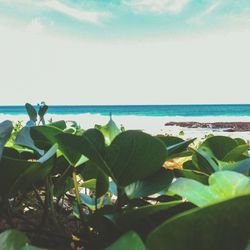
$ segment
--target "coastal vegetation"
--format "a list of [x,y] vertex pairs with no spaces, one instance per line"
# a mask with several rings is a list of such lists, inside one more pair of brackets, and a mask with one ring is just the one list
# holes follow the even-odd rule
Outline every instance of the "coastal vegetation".
[[244,139],[209,135],[204,141],[198,141],[193,138],[186,140],[173,136],[153,136],[137,130],[127,130],[119,128],[111,118],[105,126],[97,125],[93,129],[84,130],[74,123],[68,124],[64,121],[59,121],[46,123],[44,117],[48,109],[47,105],[40,105],[38,112],[31,104],[26,104],[29,120],[24,127],[19,121],[14,127],[12,121],[4,121],[0,125],[0,245],[2,250],[65,249],[107,249],[111,250],[140,249],[164,249],[175,250],[182,249],[203,250],[210,249],[247,250],[250,246],[250,181],[249,174],[250,166],[249,145]]

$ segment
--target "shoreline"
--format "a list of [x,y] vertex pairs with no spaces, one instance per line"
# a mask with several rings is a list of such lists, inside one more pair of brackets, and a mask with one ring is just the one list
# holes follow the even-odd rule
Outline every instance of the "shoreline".
[[[250,140],[250,130],[243,129],[236,131],[225,131],[224,125],[232,126],[232,124],[236,124],[240,126],[242,122],[250,126],[250,116],[201,116],[197,117],[179,116],[144,116],[128,115],[124,116],[118,115],[113,115],[112,118],[114,120],[118,127],[124,126],[126,130],[132,129],[137,130],[141,130],[147,133],[154,135],[160,134],[165,135],[171,135],[180,136],[185,139],[196,137],[202,139],[208,134],[223,135],[234,137],[242,137],[243,139]],[[63,120],[68,121],[75,121],[84,129],[94,128],[95,124],[103,125],[107,124],[109,120],[109,116],[97,114],[83,114],[61,115],[48,113],[45,117],[46,123],[52,118],[53,121]],[[6,115],[0,114],[0,122],[6,120],[10,120],[14,122],[21,121],[25,124],[28,120],[28,115]],[[208,125],[214,123],[220,123],[215,126],[222,126],[222,127],[214,128],[210,125]],[[182,130],[185,134],[179,135]]]

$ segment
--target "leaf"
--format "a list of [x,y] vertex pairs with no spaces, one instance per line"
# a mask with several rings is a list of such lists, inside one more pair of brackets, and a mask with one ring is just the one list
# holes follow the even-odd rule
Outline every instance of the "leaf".
[[167,148],[168,154],[168,156],[166,160],[169,159],[171,159],[177,157],[183,157],[190,156],[192,152],[188,152],[187,149],[190,144],[195,140],[195,139],[196,138],[185,141],[182,139],[178,137],[170,136],[159,136],[158,138],[162,141],[163,141]]
[[178,154],[187,149],[187,147],[197,138],[193,138],[195,139],[192,139],[178,143],[167,147],[168,153],[170,155]]
[[209,186],[200,183],[194,180],[183,178],[179,178],[169,187],[169,191],[182,197],[187,199],[187,200],[200,207],[203,207],[215,203],[228,199],[247,194],[250,194],[250,178],[242,174],[236,172],[230,171],[220,171],[213,174],[209,177]]
[[35,123],[37,120],[37,112],[31,104],[27,103],[26,102],[25,107],[31,121],[33,121]]
[[116,222],[122,226],[136,224],[137,222],[138,221],[148,217],[148,216],[152,215],[161,211],[164,211],[180,204],[184,202],[179,200],[178,201],[164,202],[153,205],[149,205],[138,207],[133,207],[135,208],[125,210],[123,214],[119,217],[118,218]]
[[19,133],[18,133],[15,141],[14,142],[15,145],[21,145],[21,146],[29,148],[36,151],[39,155],[43,155],[44,154],[44,150],[42,150],[35,146],[35,144],[30,134],[30,131],[31,127],[23,127]]
[[99,198],[102,196],[108,191],[109,187],[109,177],[102,172],[98,169],[97,177],[96,182],[96,197]]
[[63,195],[68,191],[72,189],[74,186],[74,184],[71,176],[65,175],[60,177],[54,182],[54,195],[55,197],[59,197]]
[[0,244],[1,250],[46,250],[46,249],[35,247],[28,244],[29,242],[29,241],[25,234],[15,229],[9,229],[0,234]]
[[147,249],[152,250],[156,249],[159,250],[165,250],[166,248],[173,250],[187,249],[198,250],[220,250],[224,249],[231,250],[244,250],[249,240],[250,228],[249,220],[250,222],[250,196],[247,195],[209,206],[201,209],[199,208],[193,209],[171,218],[163,223],[149,234],[146,243]]
[[235,142],[236,140],[237,145],[247,144],[247,143],[244,139],[240,138],[234,138]]
[[[40,118],[41,122],[42,121],[45,121],[44,120],[44,116],[48,109],[48,106],[46,105],[41,105],[39,108],[38,114]],[[44,122],[43,122],[43,126],[44,124]]]
[[132,130],[130,131],[123,132],[116,137],[111,144],[107,149],[106,160],[109,167],[113,175],[113,179],[118,186],[122,186],[124,187],[138,180],[142,180],[146,177],[151,175],[161,168],[167,156],[167,153],[164,144],[160,140],[140,131],[134,131]]
[[96,164],[91,161],[87,161],[87,162],[77,168],[77,172],[78,171],[80,175],[84,182],[85,181],[92,179],[96,179],[97,178],[97,174],[98,168]]
[[164,142],[165,146],[168,147],[184,142],[185,141],[181,138],[173,136],[157,136],[157,138]]
[[235,171],[241,173],[248,173],[250,168],[250,158],[247,158],[247,159],[235,162],[229,162],[231,163],[225,162],[220,162],[220,169],[223,170],[228,170]]
[[195,166],[196,166],[197,170],[201,170],[200,171],[208,174],[212,174],[214,172],[219,170],[219,163],[217,159],[212,155],[209,149],[206,149],[204,148],[200,150],[195,152],[192,157],[192,161]]
[[106,248],[106,250],[129,250],[127,249],[134,250],[146,250],[146,249],[143,242],[137,233],[133,231],[130,231],[125,234],[121,236],[118,240],[113,243],[113,244]]
[[96,165],[92,164],[89,164],[85,166],[83,172],[82,170],[80,176],[81,176],[84,182],[81,186],[87,188],[97,192],[95,194],[97,198],[99,198],[105,194],[108,191],[109,187],[109,177],[106,175],[101,171],[99,169]]
[[57,146],[55,145],[42,157],[36,161],[31,161],[16,159],[5,157],[3,157],[0,166],[0,194],[4,196],[12,196],[18,191],[25,191],[30,188],[31,188],[32,184],[42,180],[50,173],[54,165],[54,157],[56,150]]
[[16,180],[12,185],[10,190],[10,194],[12,194],[16,192],[17,191],[25,191],[27,190],[35,183],[45,179],[50,173],[51,172],[53,167],[54,167],[56,150],[57,150],[57,145],[53,145],[50,150],[34,163],[30,165],[20,174]]
[[0,124],[0,159],[1,159],[3,151],[3,149],[6,143],[9,139],[11,135],[13,129],[13,125],[11,121],[7,120],[1,123]]
[[239,145],[234,148],[226,154],[224,158],[221,160],[224,161],[228,162],[233,161],[237,161],[242,159],[242,156],[243,154],[248,152],[249,146],[250,145],[244,144],[240,145]]
[[216,171],[223,169],[230,169],[230,164],[234,161],[238,161],[247,158],[246,154],[248,147],[244,144],[239,145],[235,140],[229,137],[223,136],[214,136],[207,139],[199,146],[197,151],[193,155],[192,160],[197,169],[208,174],[210,174]]
[[121,133],[121,130],[120,130],[110,116],[110,119],[108,123],[104,126],[96,125],[95,128],[101,131],[104,136],[105,140],[105,143],[108,145],[110,145],[114,138],[120,133]]
[[0,242],[1,250],[16,250],[20,249],[28,243],[29,241],[25,234],[21,232],[14,229],[9,229],[0,234]]
[[160,168],[157,172],[152,175],[145,178],[146,179],[136,181],[125,187],[125,192],[126,194],[130,199],[144,197],[154,194],[167,188],[171,183],[173,179],[174,175],[173,176],[173,171],[167,170],[163,168]]
[[30,134],[34,142],[34,143],[38,148],[45,149],[45,150],[50,147],[57,142],[55,136],[63,132],[59,129],[55,127],[48,125],[44,126],[39,126],[31,127],[30,130]]
[[64,120],[59,120],[61,121],[58,121],[51,123],[48,124],[49,126],[57,128],[61,130],[62,130],[66,129],[66,124]]
[[197,170],[183,169],[175,169],[174,172],[176,177],[184,177],[190,179],[192,179],[204,184],[208,184],[208,177],[210,177],[202,172],[196,171]]
[[96,179],[90,179],[86,181],[84,181],[81,185],[81,187],[87,188],[94,191],[96,190]]
[[219,160],[223,160],[224,157],[232,150],[237,147],[237,144],[235,140],[229,137],[223,136],[214,136],[207,139],[199,146],[198,151],[202,150],[203,149],[207,151],[207,149]]
[[59,146],[59,148],[62,152],[67,160],[69,161],[72,166],[75,166],[82,154],[99,166],[104,171],[108,171],[107,167],[105,164],[103,157],[104,157],[105,149],[104,138],[102,134],[98,130],[94,129],[90,129],[84,132],[82,136],[73,135],[71,134],[63,133],[56,135],[56,140]]

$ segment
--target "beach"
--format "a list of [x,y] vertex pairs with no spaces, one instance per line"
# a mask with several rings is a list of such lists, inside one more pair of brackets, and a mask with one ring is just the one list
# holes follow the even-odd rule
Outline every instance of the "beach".
[[[250,116],[198,116],[194,117],[186,116],[153,116],[131,115],[113,115],[112,118],[119,127],[123,126],[127,130],[133,129],[134,130],[140,130],[153,135],[174,135],[183,137],[185,139],[196,137],[201,139],[210,134],[230,136],[235,138],[240,137],[250,141],[250,132],[248,128],[250,123]],[[95,124],[104,125],[109,121],[109,115],[93,114],[56,114],[48,113],[45,118],[46,122],[64,120],[68,122],[74,121],[84,129],[94,128]],[[9,120],[14,122],[21,121],[25,125],[28,120],[28,115],[20,114],[18,115],[2,114],[0,116],[0,121]],[[241,129],[234,129],[237,124]],[[211,125],[214,122],[216,126]]]

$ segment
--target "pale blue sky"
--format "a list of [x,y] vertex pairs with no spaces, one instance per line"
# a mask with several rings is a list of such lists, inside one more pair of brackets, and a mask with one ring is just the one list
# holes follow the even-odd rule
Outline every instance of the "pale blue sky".
[[[250,59],[250,0],[242,0],[115,0],[111,1],[103,0],[62,1],[56,0],[0,0],[0,65],[1,69],[0,86],[6,90],[0,92],[0,104],[21,104],[27,101],[36,103],[44,99],[50,104],[129,104],[200,103],[250,103],[246,89],[250,83],[249,69]],[[14,94],[13,98],[5,94],[10,92]]]
[[0,0],[0,16],[27,24],[36,19],[50,31],[57,32],[73,33],[78,36],[80,35],[89,38],[139,38],[152,35],[159,36],[173,36],[174,34],[198,32],[205,32],[221,28],[230,29],[238,25],[249,25],[250,7],[250,0],[148,0],[76,0],[72,1],[46,0]]

